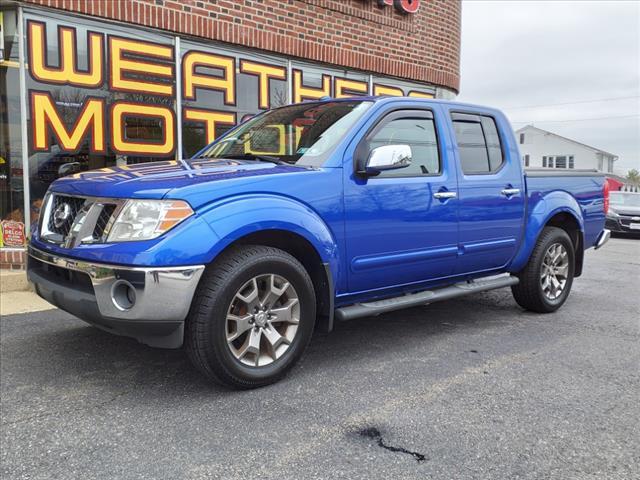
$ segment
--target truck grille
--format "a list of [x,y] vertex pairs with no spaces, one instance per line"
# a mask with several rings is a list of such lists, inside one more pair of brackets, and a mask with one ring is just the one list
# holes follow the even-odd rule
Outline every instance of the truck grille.
[[[53,214],[49,215],[47,224],[48,230],[51,232],[65,237],[69,234],[74,221],[79,211],[85,203],[86,199],[84,198],[58,195],[52,196],[50,212]],[[69,214],[66,219],[60,222],[55,220],[53,213],[64,204],[69,205]]]
[[116,209],[116,205],[112,204],[104,204],[96,223],[93,233],[93,238],[96,240],[100,240],[104,235]]
[[629,228],[631,223],[640,223],[640,215],[619,214],[619,223],[624,226],[628,228]]
[[[45,204],[40,225],[40,234],[42,239],[49,242],[69,247],[79,243],[101,243],[105,241],[112,223],[124,202],[116,199],[73,196],[51,193]],[[80,236],[83,238],[77,238],[73,236]],[[87,222],[93,223],[90,226]]]

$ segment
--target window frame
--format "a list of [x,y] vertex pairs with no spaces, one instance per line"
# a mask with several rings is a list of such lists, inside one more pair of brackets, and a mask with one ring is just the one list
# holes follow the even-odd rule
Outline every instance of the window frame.
[[[465,110],[454,109],[449,111],[452,133],[455,144],[456,155],[460,169],[460,173],[464,176],[492,176],[501,172],[505,167],[509,161],[505,148],[504,136],[499,123],[493,114],[486,112],[476,112]],[[474,172],[466,173],[463,168],[454,125],[455,121],[465,121],[463,120],[456,120],[455,116],[482,117],[487,117],[493,120],[500,144],[500,149],[503,161],[498,169],[485,172]],[[476,121],[467,121],[467,123],[479,123],[485,140],[485,148],[487,152],[487,156],[490,166],[490,157],[484,129],[480,120]]]
[[[443,159],[444,157],[442,147],[441,136],[439,132],[436,114],[432,108],[412,108],[400,107],[387,112],[371,126],[358,142],[353,158],[353,169],[356,176],[368,179],[387,179],[410,178],[419,178],[442,177],[445,171]],[[370,139],[389,123],[402,118],[421,118],[433,120],[435,138],[436,136],[436,147],[438,154],[439,172],[416,175],[414,174],[407,174],[385,175],[383,171],[377,175],[368,175],[358,169],[359,164],[364,148],[369,154],[368,145]]]
[[[554,168],[559,169],[568,169],[568,155],[556,155],[554,158]],[[564,167],[560,167],[558,164],[558,159],[564,159]]]
[[[575,169],[575,154],[557,154],[555,155],[549,155],[543,156],[543,168],[556,169],[570,170]],[[566,160],[565,167],[557,167],[557,159],[560,157],[565,157]]]

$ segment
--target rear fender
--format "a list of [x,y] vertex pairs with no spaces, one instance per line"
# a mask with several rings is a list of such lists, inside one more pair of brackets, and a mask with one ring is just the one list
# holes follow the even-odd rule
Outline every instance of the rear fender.
[[[572,216],[578,224],[580,237],[578,243],[578,248],[583,248],[584,242],[584,225],[583,216],[579,204],[572,195],[564,191],[554,191],[538,199],[529,199],[529,203],[530,211],[525,228],[522,245],[511,264],[508,271],[517,272],[525,267],[543,229],[549,222],[551,218],[560,213],[566,213]],[[581,256],[583,252],[576,252],[576,258]]]
[[306,239],[315,249],[323,263],[328,264],[333,278],[333,284],[337,285],[340,272],[338,250],[335,238],[329,228],[316,212],[308,206],[287,197],[270,194],[252,194],[227,198],[209,205],[199,214],[219,238],[208,254],[208,262],[212,261],[231,244],[252,233],[269,230],[282,230],[297,234]]

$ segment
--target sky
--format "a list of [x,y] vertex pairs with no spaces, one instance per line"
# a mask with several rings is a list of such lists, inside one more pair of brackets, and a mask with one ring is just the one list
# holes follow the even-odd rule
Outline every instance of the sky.
[[462,10],[461,86],[458,100],[498,107],[506,113],[515,129],[530,124],[620,156],[615,165],[615,173],[624,174],[631,168],[640,169],[640,1],[552,0],[464,0]]

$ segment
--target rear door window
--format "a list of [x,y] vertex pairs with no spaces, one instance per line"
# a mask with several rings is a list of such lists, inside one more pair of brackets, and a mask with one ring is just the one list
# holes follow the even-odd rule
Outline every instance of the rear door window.
[[479,115],[452,113],[452,120],[462,169],[465,174],[487,174],[495,172],[500,169],[504,161],[500,138],[495,121],[492,117]]

